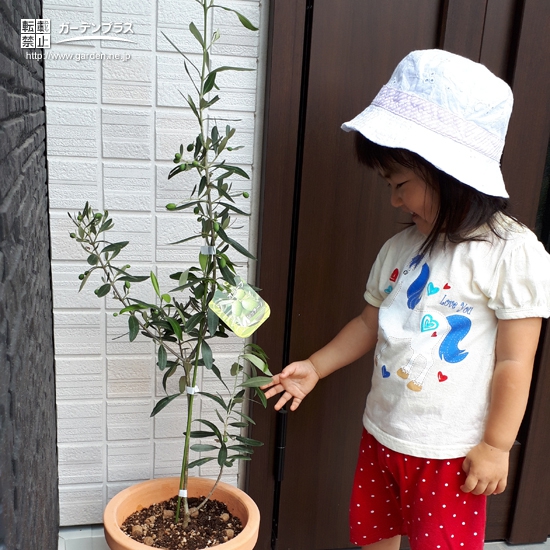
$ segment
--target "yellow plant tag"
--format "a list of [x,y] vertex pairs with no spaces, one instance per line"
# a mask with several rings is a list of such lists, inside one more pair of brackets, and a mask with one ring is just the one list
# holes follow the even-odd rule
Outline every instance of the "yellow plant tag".
[[246,338],[253,334],[258,327],[270,316],[270,310],[269,306],[247,283],[236,277],[236,287],[225,282],[223,290],[217,289],[209,305],[210,309],[239,337]]

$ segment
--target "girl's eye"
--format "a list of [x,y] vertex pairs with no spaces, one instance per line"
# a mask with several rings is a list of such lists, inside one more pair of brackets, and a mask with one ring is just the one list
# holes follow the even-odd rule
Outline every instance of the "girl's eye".
[[[400,189],[405,183],[407,183],[406,181],[395,185],[393,188],[396,190]],[[390,190],[392,189],[392,183],[391,185],[388,181],[387,184],[387,185]]]

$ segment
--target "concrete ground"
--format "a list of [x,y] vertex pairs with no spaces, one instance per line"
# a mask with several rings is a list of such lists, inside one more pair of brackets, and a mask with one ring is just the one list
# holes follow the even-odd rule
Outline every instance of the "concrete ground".
[[104,537],[103,525],[95,525],[93,526],[71,527],[64,527],[60,529],[59,538],[58,550],[109,550]]
[[[103,528],[100,524],[96,526],[74,527],[64,528],[60,529],[59,545],[58,550],[109,550],[104,538]],[[550,538],[545,543],[541,544],[519,545],[509,545],[503,542],[491,542],[485,544],[485,550],[550,550]]]
[[546,550],[550,549],[550,538],[544,543],[540,544],[518,545],[509,545],[503,542],[494,542],[485,544],[485,549],[488,550]]

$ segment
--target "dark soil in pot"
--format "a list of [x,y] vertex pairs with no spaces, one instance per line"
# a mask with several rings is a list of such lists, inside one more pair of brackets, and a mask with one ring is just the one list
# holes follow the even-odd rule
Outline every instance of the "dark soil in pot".
[[135,540],[153,548],[161,548],[167,550],[199,550],[217,546],[237,536],[243,529],[240,519],[231,515],[224,503],[214,500],[210,500],[197,512],[192,509],[204,501],[204,497],[189,498],[189,507],[192,513],[189,525],[184,530],[181,520],[183,505],[180,514],[180,521],[176,526],[174,522],[177,505],[177,496],[169,500],[139,510],[127,518],[122,527],[123,532]]

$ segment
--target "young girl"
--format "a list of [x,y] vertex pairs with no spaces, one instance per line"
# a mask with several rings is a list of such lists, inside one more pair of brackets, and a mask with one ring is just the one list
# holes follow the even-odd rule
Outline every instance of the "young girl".
[[486,495],[499,494],[506,488],[509,456],[525,410],[542,317],[550,317],[550,258],[533,233],[505,213],[507,195],[499,165],[512,104],[512,92],[506,84],[481,65],[447,52],[431,50],[411,52],[400,64],[369,107],[342,128],[354,132],[359,161],[378,171],[389,187],[392,205],[411,214],[412,225],[391,238],[382,248],[371,271],[365,294],[366,306],[361,315],[349,322],[332,341],[305,361],[290,363],[267,387],[267,397],[283,393],[274,408],[278,409],[291,400],[290,409],[294,412],[320,379],[351,363],[376,346],[374,372],[363,418],[364,428],[350,507],[351,542],[364,548],[398,550],[401,535],[408,535],[412,550],[451,549],[483,549]]

